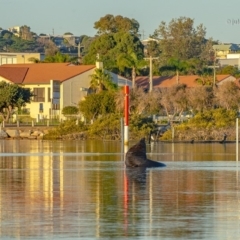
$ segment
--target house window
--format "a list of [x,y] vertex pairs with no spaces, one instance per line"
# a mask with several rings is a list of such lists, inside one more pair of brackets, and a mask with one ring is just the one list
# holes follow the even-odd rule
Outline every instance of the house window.
[[33,99],[34,102],[45,102],[45,88],[34,88],[33,91],[34,96]]
[[40,103],[39,106],[39,112],[42,113],[43,113],[44,109],[43,108],[43,103]]
[[52,104],[52,110],[60,110],[60,104]]

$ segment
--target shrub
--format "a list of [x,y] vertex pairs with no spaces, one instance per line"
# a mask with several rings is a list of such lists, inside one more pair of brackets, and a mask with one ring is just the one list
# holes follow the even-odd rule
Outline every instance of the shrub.
[[[237,112],[233,110],[228,110],[221,108],[217,108],[219,109],[206,110],[202,112],[197,113],[194,117],[183,123],[178,125],[174,126],[174,136],[175,140],[193,140],[191,139],[200,140],[215,140],[221,138],[225,129],[228,129],[235,126],[235,121],[237,116]],[[172,129],[170,129],[166,132],[165,132],[161,138],[161,140],[172,140]],[[215,134],[218,132],[220,134]]]
[[79,110],[76,106],[67,106],[62,109],[62,113],[64,116],[67,115],[74,115],[78,114]]
[[153,131],[157,129],[157,125],[153,122],[152,118],[144,117],[140,115],[131,115],[130,118],[130,126],[129,126],[132,138],[136,138],[145,137],[149,135],[151,131]]
[[44,137],[44,139],[58,139],[62,138],[62,136],[73,133],[76,133],[86,131],[87,128],[86,127],[83,122],[79,121],[77,124],[76,120],[69,119],[71,120],[67,120],[62,123],[57,127],[55,129],[49,130],[48,135],[47,133]]
[[120,139],[121,137],[121,132],[120,125],[121,127],[120,120],[120,115],[118,114],[108,114],[98,118],[93,124],[89,126],[89,132],[90,136],[95,137],[99,137],[103,139]]

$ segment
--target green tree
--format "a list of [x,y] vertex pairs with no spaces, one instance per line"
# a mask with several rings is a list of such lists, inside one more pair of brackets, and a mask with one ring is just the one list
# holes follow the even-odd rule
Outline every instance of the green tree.
[[195,65],[196,69],[196,73],[194,74],[197,74],[199,76],[196,80],[197,83],[203,86],[213,86],[214,84],[213,69],[205,66],[203,66],[200,68]]
[[11,115],[16,108],[19,109],[24,106],[25,106],[26,103],[30,103],[32,95],[34,94],[29,90],[31,89],[23,88],[21,87],[16,84],[11,84],[4,81],[0,82],[0,114],[3,118],[3,120],[8,121]]
[[[130,55],[134,53],[139,61],[144,58],[143,50],[143,46],[139,38],[137,33],[138,29],[138,23],[135,21],[130,25],[126,23],[126,21],[130,24],[132,20],[127,19],[123,20],[120,16],[117,24],[115,21],[111,22],[111,19],[115,19],[112,15],[108,15],[95,24],[95,28],[97,28],[100,35],[96,36],[92,41],[87,53],[84,57],[83,62],[85,64],[94,64],[98,55],[100,60],[104,63],[104,68],[108,70],[116,73],[120,72],[121,65],[123,61],[115,61],[122,56]],[[131,75],[132,68],[129,68],[124,71],[125,76]],[[126,25],[122,24],[125,22]],[[121,18],[123,22],[120,21]]]
[[95,69],[95,73],[91,75],[91,77],[90,88],[95,92],[100,92],[104,90],[115,90],[117,89],[117,85],[112,81],[112,77],[111,76],[108,72],[103,69]]
[[159,39],[160,46],[162,54],[161,55],[162,60],[165,61],[170,58],[180,59],[180,61],[189,59],[194,58],[202,58],[202,54],[205,50],[207,46],[210,51],[210,45],[206,45],[206,38],[205,40],[206,31],[205,27],[201,24],[194,28],[194,20],[190,18],[185,17],[181,17],[177,19],[172,19],[168,24],[162,21],[158,28],[154,31],[153,37]]
[[149,133],[157,128],[156,124],[153,122],[152,118],[141,116],[143,115],[136,115],[134,114],[130,116],[130,124],[129,129],[130,127],[131,136],[134,138],[139,138],[149,136]]
[[97,29],[98,33],[98,34],[111,33],[124,32],[128,32],[134,35],[137,35],[138,33],[139,27],[139,23],[134,19],[130,19],[119,15],[115,16],[111,15],[112,14],[108,14],[105,16],[100,18],[100,20],[94,23],[94,28]]
[[88,49],[88,51],[86,55],[84,56],[83,61],[84,64],[95,64],[96,60],[97,60],[97,56],[99,56],[101,61],[104,62],[104,68],[109,70],[114,68],[112,66],[114,64],[113,59],[110,53],[114,48],[116,44],[112,35],[107,34],[103,34],[103,35],[97,37],[93,39]]
[[85,56],[88,52],[91,44],[94,39],[94,37],[86,36],[88,35],[83,35],[81,36],[80,37],[80,41],[81,47],[80,51],[82,56]]
[[169,73],[170,72],[174,72],[176,76],[176,84],[179,84],[179,74],[185,72],[186,72],[189,67],[189,65],[187,61],[182,61],[179,59],[174,58],[170,58],[167,63],[167,64],[159,68],[160,72],[165,72]]
[[197,78],[196,81],[203,86],[213,86],[214,82],[213,76],[207,73],[203,73],[205,74],[201,74],[200,77]]
[[3,51],[8,51],[9,46],[11,45],[13,41],[12,40],[12,36],[13,34],[11,32],[3,30],[5,31],[1,32],[0,37],[0,50]]
[[159,57],[161,53],[161,50],[160,45],[158,40],[152,39],[153,40],[149,40],[145,47],[145,56],[150,57],[150,56],[155,57]]
[[80,101],[79,105],[79,109],[81,113],[87,120],[92,122],[96,119],[101,115],[104,116],[107,114],[114,113],[116,108],[115,100],[114,96],[114,92],[108,91],[101,91],[101,92],[94,94],[87,95],[83,101]]
[[21,39],[26,40],[31,40],[33,39],[33,35],[31,31],[30,32],[30,27],[29,27],[25,25],[23,26],[21,26],[20,29],[20,35],[19,35]]
[[238,68],[234,66],[229,65],[224,67],[223,67],[219,69],[217,69],[217,74],[229,74],[236,77],[240,77],[240,72]]
[[62,35],[74,35],[70,32],[67,32]]
[[[144,58],[143,50],[143,46],[141,42],[138,38],[134,36],[129,33],[123,33],[119,32],[114,34],[105,34],[101,35],[94,39],[90,46],[88,53],[84,57],[83,62],[86,64],[94,64],[99,55],[100,59],[104,64],[104,68],[115,73],[119,73],[121,67],[122,61],[115,61],[121,56],[125,56],[135,54],[136,58],[140,61]],[[131,75],[131,68],[129,68],[124,70],[124,75],[127,76]]]
[[[133,88],[135,88],[135,83],[136,75],[139,74],[140,70],[141,69],[148,64],[146,62],[144,59],[138,59],[137,55],[133,52],[129,54],[124,53],[120,54],[119,55],[117,59],[117,64],[121,73],[124,73],[129,70],[127,69],[131,69],[132,87]],[[127,74],[123,74],[125,75]]]
[[41,48],[40,43],[34,40],[35,39],[29,40],[25,40],[19,37],[18,37],[7,31],[4,31],[4,34],[0,34],[0,49],[1,51],[10,52],[30,52],[28,51],[34,52],[38,52]]
[[56,53],[56,54],[52,56],[52,55],[45,56],[47,57],[44,60],[44,62],[49,63],[56,63],[71,62],[72,58],[67,54],[63,54],[59,52]]
[[237,116],[237,112],[236,111],[231,109],[229,110],[222,108],[219,108],[215,109],[208,109],[210,110],[205,109],[202,111],[197,113],[193,118],[189,120],[189,126],[191,127],[196,126],[194,127],[209,129],[216,128],[220,128],[232,126],[235,124],[235,120]]

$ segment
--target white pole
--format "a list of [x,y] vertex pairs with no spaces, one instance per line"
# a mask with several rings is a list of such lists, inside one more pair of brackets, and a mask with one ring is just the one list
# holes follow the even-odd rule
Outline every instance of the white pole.
[[174,140],[174,134],[175,136],[174,130],[174,126],[172,126],[172,143]]
[[127,145],[128,145],[129,141],[129,130],[128,126],[125,125],[124,128],[124,144]]
[[238,141],[239,143],[238,136],[238,118],[236,118],[236,160],[238,163]]
[[124,149],[125,146],[124,141],[125,140],[124,135],[124,119],[122,118],[120,119],[121,131],[121,152],[123,155],[122,154],[123,158],[122,158],[124,162],[125,160],[125,153],[126,153]]
[[124,86],[124,95],[125,93],[124,102],[124,116],[125,120],[124,125],[124,144],[127,145],[128,145],[129,139],[129,134],[128,136],[129,130],[128,131],[129,119],[129,86]]
[[149,92],[152,92],[153,86],[152,72],[152,56],[150,56],[150,71],[149,75],[150,73],[150,77],[149,86],[150,84],[149,88]]

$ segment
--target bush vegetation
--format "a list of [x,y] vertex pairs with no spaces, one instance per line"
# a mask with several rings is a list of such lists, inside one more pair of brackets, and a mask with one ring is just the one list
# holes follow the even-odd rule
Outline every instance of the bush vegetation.
[[173,134],[173,128],[174,130],[174,140],[185,140],[189,141],[194,140],[221,140],[224,134],[227,134],[229,140],[235,140],[235,128],[237,113],[235,110],[228,110],[221,108],[217,109],[205,110],[203,112],[199,112],[192,118],[182,123],[177,125],[173,125],[169,130],[165,132],[161,138],[161,140],[172,140]]

